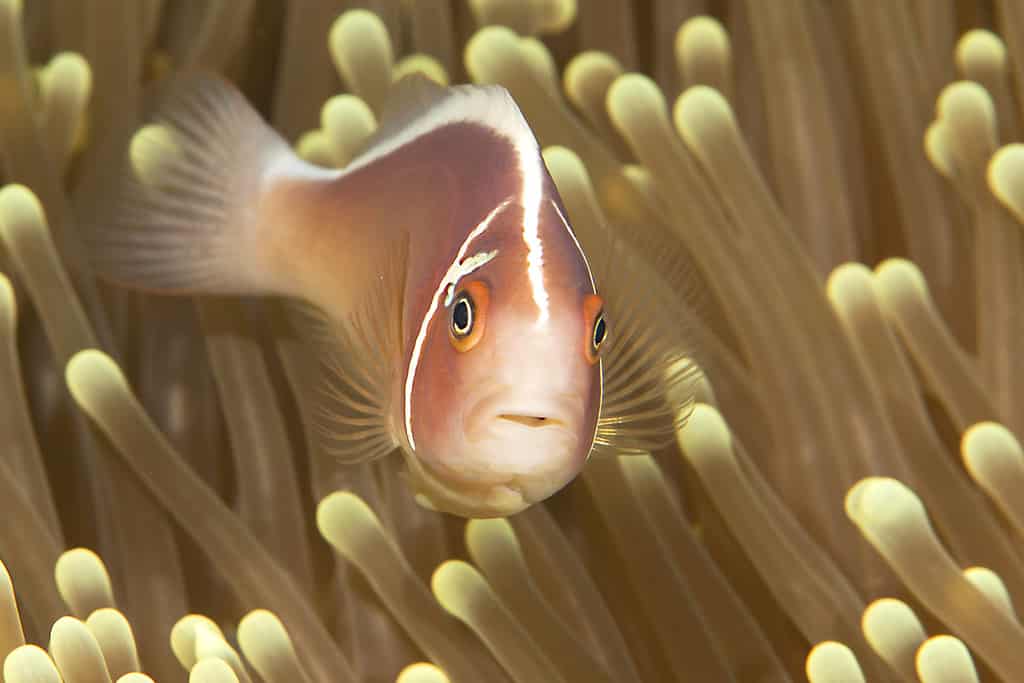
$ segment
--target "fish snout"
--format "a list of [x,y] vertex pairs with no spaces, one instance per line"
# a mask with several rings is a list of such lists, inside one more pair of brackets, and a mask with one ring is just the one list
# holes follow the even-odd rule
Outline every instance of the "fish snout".
[[420,453],[416,466],[419,491],[438,509],[473,517],[489,517],[513,514],[547,498],[569,483],[581,470],[591,447],[593,432],[586,424],[584,402],[569,395],[510,392],[501,390],[474,402],[462,419],[463,432],[434,457],[427,453]]

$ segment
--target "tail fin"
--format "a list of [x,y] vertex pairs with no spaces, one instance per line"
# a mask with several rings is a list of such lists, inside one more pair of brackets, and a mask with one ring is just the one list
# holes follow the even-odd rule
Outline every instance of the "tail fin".
[[213,75],[191,75],[171,84],[161,99],[153,121],[136,132],[124,157],[115,200],[86,231],[86,241],[94,266],[102,277],[139,289],[169,293],[207,293],[230,294],[269,293],[276,289],[262,252],[258,209],[271,170],[283,164],[302,164],[283,139],[266,124],[238,90],[228,82]]

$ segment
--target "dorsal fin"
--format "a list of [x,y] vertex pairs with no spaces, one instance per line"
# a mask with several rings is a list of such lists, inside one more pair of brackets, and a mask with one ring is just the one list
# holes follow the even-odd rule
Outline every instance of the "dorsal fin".
[[362,152],[345,167],[345,173],[361,168],[429,132],[451,123],[470,122],[486,127],[516,143],[527,141],[536,148],[536,140],[523,115],[507,90],[499,85],[460,85],[445,88],[419,74],[412,74],[401,79],[393,88],[385,107],[377,130],[367,139]]

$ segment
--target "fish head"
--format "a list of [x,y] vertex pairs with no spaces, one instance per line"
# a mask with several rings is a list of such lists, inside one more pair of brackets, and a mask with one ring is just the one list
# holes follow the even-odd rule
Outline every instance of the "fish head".
[[425,335],[408,403],[410,473],[421,504],[472,518],[511,515],[549,497],[574,479],[583,467],[594,443],[602,396],[601,348],[608,334],[608,324],[587,263],[555,195],[541,202],[533,222],[522,205],[511,202],[499,208],[485,232],[471,242],[460,263],[466,264],[444,288]]

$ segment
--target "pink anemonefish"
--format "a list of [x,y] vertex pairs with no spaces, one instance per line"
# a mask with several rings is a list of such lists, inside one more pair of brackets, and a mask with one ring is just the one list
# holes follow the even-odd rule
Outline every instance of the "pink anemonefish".
[[[552,495],[579,474],[592,450],[643,450],[671,441],[681,406],[672,404],[668,384],[691,375],[681,354],[666,351],[653,334],[615,329],[613,324],[657,328],[632,315],[648,293],[630,290],[630,278],[614,278],[618,292],[606,303],[528,124],[506,89],[496,86],[439,87],[423,78],[405,78],[362,153],[339,171],[305,163],[231,84],[215,76],[196,76],[176,84],[158,108],[154,124],[143,127],[132,140],[124,182],[112,216],[86,231],[91,257],[101,276],[151,293],[280,295],[310,303],[325,326],[320,347],[328,349],[332,404],[327,432],[341,461],[359,462],[402,450],[417,501],[429,507],[470,517],[510,515]],[[610,267],[626,266],[615,253]]]

